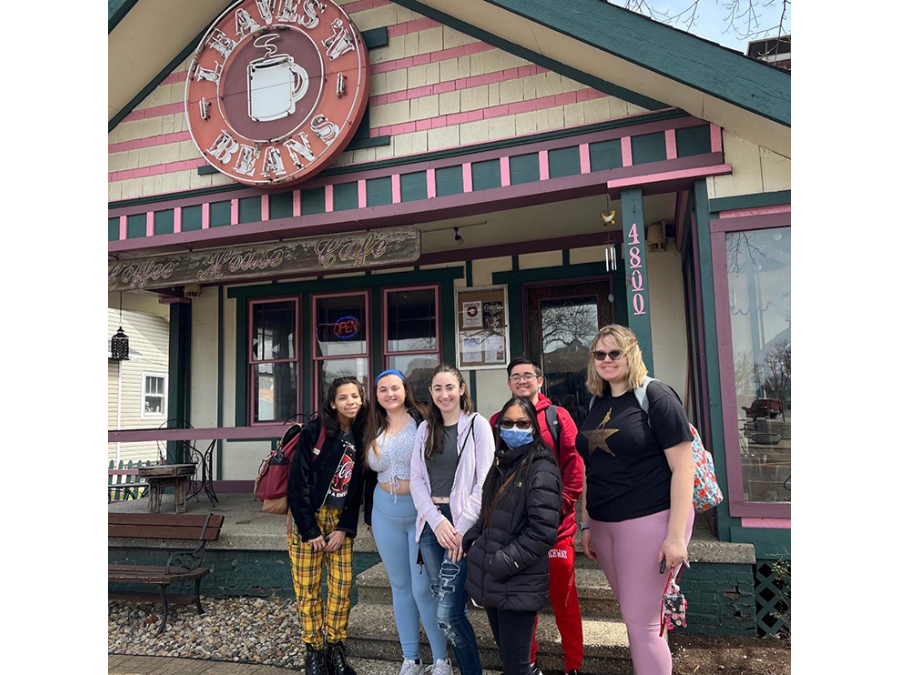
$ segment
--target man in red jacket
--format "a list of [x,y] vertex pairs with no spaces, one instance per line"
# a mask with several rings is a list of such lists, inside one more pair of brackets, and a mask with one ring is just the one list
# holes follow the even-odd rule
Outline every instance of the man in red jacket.
[[[563,499],[557,543],[550,551],[550,600],[562,640],[566,675],[578,675],[583,658],[583,643],[582,622],[574,575],[574,536],[577,529],[575,509],[583,488],[584,463],[574,447],[578,429],[569,412],[561,407],[555,407],[558,424],[558,443],[548,428],[546,411],[552,404],[549,398],[539,392],[543,384],[542,370],[532,361],[524,356],[511,360],[507,368],[509,387],[513,395],[531,400],[537,410],[542,440],[553,451],[557,459],[563,484]],[[540,671],[536,664],[537,642],[533,637],[531,659],[533,672],[537,675]],[[496,413],[491,419],[491,426],[495,424],[497,417]]]

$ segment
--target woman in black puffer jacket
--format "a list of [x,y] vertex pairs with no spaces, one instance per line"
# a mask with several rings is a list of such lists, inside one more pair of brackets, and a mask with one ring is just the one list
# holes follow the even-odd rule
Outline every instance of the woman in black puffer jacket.
[[561,504],[561,479],[555,455],[542,443],[535,408],[528,399],[514,397],[503,406],[495,423],[496,460],[484,483],[480,518],[465,535],[462,545],[468,561],[467,592],[476,603],[485,607],[506,675],[531,675],[530,650],[536,615],[549,601],[549,550],[556,542]]

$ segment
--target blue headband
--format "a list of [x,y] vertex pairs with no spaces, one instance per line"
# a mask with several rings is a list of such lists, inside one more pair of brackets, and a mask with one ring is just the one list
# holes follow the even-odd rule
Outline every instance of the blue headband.
[[393,369],[389,369],[384,371],[376,377],[375,382],[379,381],[383,377],[387,375],[395,375],[405,382],[406,381],[404,375],[400,372]]

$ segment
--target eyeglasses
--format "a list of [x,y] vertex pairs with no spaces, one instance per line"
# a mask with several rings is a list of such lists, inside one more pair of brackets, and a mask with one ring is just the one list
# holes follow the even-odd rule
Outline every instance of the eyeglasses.
[[522,419],[515,421],[504,419],[500,423],[500,427],[504,429],[511,429],[515,427],[521,430],[528,430],[532,428],[531,421],[524,419]]
[[612,361],[616,361],[622,356],[623,352],[620,350],[613,350],[608,352],[600,350],[591,352],[593,353],[593,358],[597,361],[601,361],[605,360],[608,355]]
[[523,380],[526,382],[532,382],[537,378],[536,374],[532,372],[521,374],[517,374],[509,376],[508,380],[512,382],[518,382]]

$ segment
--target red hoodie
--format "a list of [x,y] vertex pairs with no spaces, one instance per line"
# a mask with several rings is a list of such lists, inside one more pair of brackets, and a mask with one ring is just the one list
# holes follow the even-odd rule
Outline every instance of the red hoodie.
[[[555,407],[559,423],[559,448],[555,444],[547,426],[545,411],[552,403],[550,399],[539,393],[536,408],[542,439],[547,446],[553,450],[558,462],[563,484],[562,490],[563,502],[558,533],[558,542],[575,534],[577,530],[575,507],[582,492],[584,475],[584,464],[575,447],[575,440],[578,429],[569,412],[560,406]],[[489,422],[493,429],[499,413],[495,413]]]

